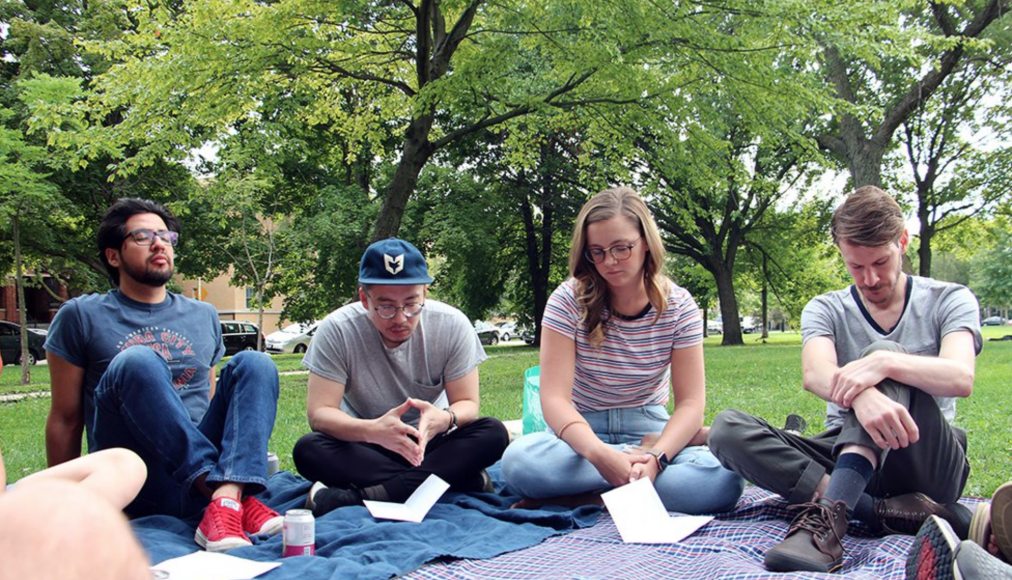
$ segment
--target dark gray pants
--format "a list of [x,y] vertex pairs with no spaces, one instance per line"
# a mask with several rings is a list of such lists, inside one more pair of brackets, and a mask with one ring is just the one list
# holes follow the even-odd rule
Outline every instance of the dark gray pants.
[[[851,411],[844,413],[844,424],[810,438],[799,436],[774,427],[765,421],[731,408],[718,414],[711,426],[709,446],[722,465],[761,487],[779,494],[792,504],[809,502],[824,475],[832,472],[838,452],[843,445],[853,444],[879,449]],[[879,390],[908,409],[919,430],[919,441],[903,449],[879,451],[879,464],[866,490],[872,497],[887,497],[913,492],[921,492],[941,503],[955,502],[960,497],[969,473],[965,433],[946,422],[933,397],[920,390],[887,379],[877,386]],[[882,348],[898,351],[896,343],[877,343],[866,349],[865,353]]]

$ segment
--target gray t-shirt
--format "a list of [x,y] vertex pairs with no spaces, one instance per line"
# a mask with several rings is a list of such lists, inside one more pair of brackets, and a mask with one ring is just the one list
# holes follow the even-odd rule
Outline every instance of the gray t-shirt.
[[[813,337],[826,336],[834,341],[839,367],[857,359],[867,346],[878,340],[887,340],[903,345],[911,355],[938,356],[943,336],[952,332],[964,330],[973,334],[975,352],[979,354],[983,344],[980,332],[978,301],[965,286],[909,275],[904,309],[894,329],[883,329],[875,322],[862,303],[855,286],[821,295],[811,300],[804,308],[801,319],[801,330],[804,344]],[[934,397],[948,422],[954,421],[956,409],[955,397]],[[842,424],[842,409],[830,401],[827,405],[827,428]]]
[[[429,298],[425,303],[417,326],[408,340],[394,348],[387,347],[362,304],[357,302],[343,306],[326,317],[317,331],[302,363],[315,374],[346,386],[341,408],[354,416],[365,419],[377,418],[410,397],[421,399],[440,407],[446,406],[445,383],[463,377],[487,358],[477,335],[466,316],[460,310]],[[417,413],[409,413],[402,418],[407,422],[417,422]]]

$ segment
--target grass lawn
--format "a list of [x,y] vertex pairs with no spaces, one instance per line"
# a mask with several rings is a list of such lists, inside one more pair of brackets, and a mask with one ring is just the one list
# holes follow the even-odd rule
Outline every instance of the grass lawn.
[[[800,414],[808,420],[810,434],[821,430],[825,405],[801,388],[800,357],[800,336],[796,333],[774,333],[764,345],[756,335],[745,335],[745,347],[719,347],[720,336],[708,337],[706,344],[706,363],[708,398],[707,423],[720,410],[733,407],[765,418],[774,424],[780,424],[789,412]],[[1012,394],[1012,341],[987,341],[1012,333],[1010,327],[984,327],[985,347],[978,360],[974,395],[958,404],[957,424],[969,432],[971,472],[965,495],[990,496],[998,485],[1012,478],[1012,417],[1006,397]],[[0,404],[0,445],[11,481],[45,467],[44,426],[50,400],[43,398]],[[506,420],[520,418],[523,370],[537,363],[538,355],[534,348],[515,343],[485,348],[490,357],[481,367],[482,413]],[[308,430],[304,409],[306,374],[284,374],[277,418],[270,446],[280,457],[282,469],[293,469],[290,452],[296,440]],[[21,387],[19,368],[8,365],[0,379],[0,394],[48,389],[48,367],[41,365],[32,368],[32,384]],[[282,373],[300,370],[301,355],[282,355],[273,357]]]

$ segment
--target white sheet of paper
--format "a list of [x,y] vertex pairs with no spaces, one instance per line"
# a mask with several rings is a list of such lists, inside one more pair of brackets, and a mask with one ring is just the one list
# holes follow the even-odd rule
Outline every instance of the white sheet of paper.
[[168,580],[249,580],[281,565],[277,562],[262,562],[249,560],[225,554],[202,551],[198,551],[184,556],[166,560],[152,567],[152,570],[160,570],[168,573]]
[[667,512],[652,483],[648,478],[644,478],[601,494],[603,499],[624,543],[677,543],[690,535],[714,518],[710,516],[672,516]]
[[428,478],[420,485],[404,503],[400,503],[365,500],[363,502],[373,517],[379,519],[385,519],[414,522],[421,522],[432,507],[450,486],[447,482],[431,473]]

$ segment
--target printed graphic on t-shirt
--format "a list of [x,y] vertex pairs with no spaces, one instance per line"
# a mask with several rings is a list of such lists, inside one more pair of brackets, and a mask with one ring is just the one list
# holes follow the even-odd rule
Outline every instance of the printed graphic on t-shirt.
[[186,364],[195,354],[190,340],[176,331],[156,326],[150,326],[137,329],[130,333],[121,341],[117,343],[117,348],[120,352],[130,347],[138,345],[150,348],[156,352],[169,363],[170,370],[173,374],[173,385],[178,389],[186,386],[197,373],[197,367]]

